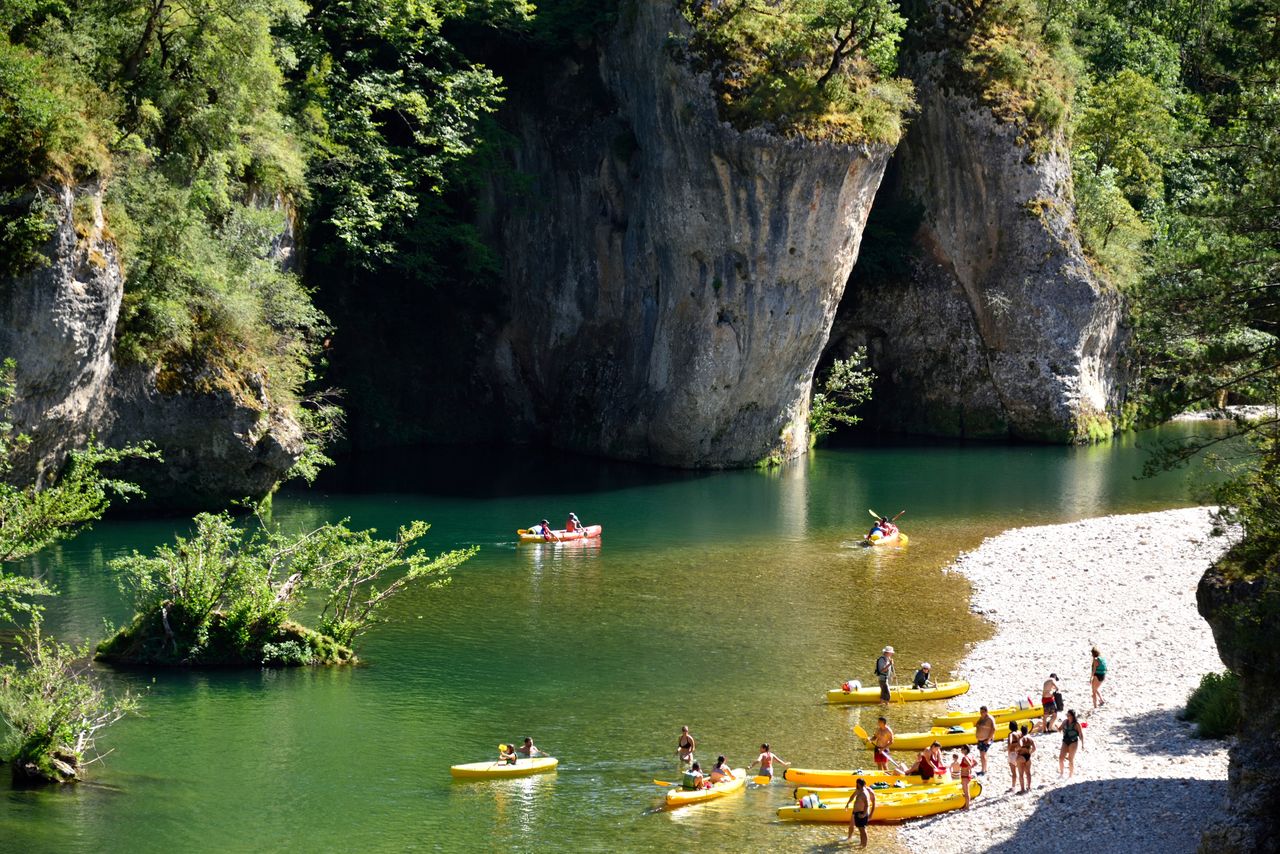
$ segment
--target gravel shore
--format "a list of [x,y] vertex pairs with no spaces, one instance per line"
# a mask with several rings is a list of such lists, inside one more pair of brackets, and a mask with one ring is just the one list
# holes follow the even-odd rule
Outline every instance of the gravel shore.
[[[995,623],[996,636],[975,646],[958,667],[958,677],[970,679],[972,691],[951,703],[954,708],[1006,705],[1019,696],[1037,697],[1050,671],[1060,675],[1065,703],[1085,720],[1085,750],[1078,753],[1074,779],[1058,780],[1059,734],[1038,736],[1031,794],[1006,794],[1011,780],[1002,744],[992,745],[988,789],[969,812],[955,812],[903,826],[901,839],[914,851],[942,854],[950,852],[1068,850],[1086,846],[1090,854],[1173,854],[1196,851],[1202,828],[1222,817],[1228,762],[1225,742],[1200,740],[1174,715],[1205,672],[1223,670],[1208,626],[1196,610],[1195,589],[1204,570],[1228,545],[1228,537],[1210,537],[1210,510],[1199,508],[1092,519],[1070,524],[1016,529],[989,539],[974,551],[961,555],[949,570],[962,573],[973,583],[972,609]],[[1097,644],[1110,669],[1102,690],[1106,705],[1093,712],[1090,697],[1090,646]]]

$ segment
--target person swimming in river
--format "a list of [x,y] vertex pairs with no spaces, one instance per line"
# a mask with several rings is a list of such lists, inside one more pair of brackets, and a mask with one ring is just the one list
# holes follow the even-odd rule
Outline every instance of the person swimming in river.
[[530,737],[525,736],[522,745],[516,748],[516,753],[520,756],[527,758],[532,758],[544,755],[534,744]]

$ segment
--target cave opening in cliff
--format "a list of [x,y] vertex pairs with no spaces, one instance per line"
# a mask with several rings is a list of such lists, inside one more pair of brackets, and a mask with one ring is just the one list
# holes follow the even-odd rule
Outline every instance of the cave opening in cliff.
[[[818,390],[836,360],[852,358],[860,348],[866,348],[866,362],[874,369],[879,364],[886,333],[876,322],[876,307],[884,300],[892,300],[903,288],[911,274],[912,263],[920,252],[915,238],[925,211],[921,204],[903,194],[900,158],[896,155],[890,160],[870,210],[861,241],[857,260],[851,272],[836,313],[828,340],[815,371],[814,388]],[[850,438],[851,434],[883,429],[889,426],[876,415],[894,393],[893,384],[877,372],[872,399],[855,412],[863,421],[860,425],[839,427],[832,438]]]

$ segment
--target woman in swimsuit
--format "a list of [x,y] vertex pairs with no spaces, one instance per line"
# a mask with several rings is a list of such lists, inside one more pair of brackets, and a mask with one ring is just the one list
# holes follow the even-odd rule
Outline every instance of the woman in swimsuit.
[[682,726],[682,730],[678,742],[676,751],[682,765],[687,765],[693,763],[694,751],[696,746],[696,742],[690,734],[688,726]]
[[1025,794],[1031,790],[1031,767],[1032,757],[1036,749],[1035,740],[1027,733],[1027,729],[1024,725],[1021,729],[1022,736],[1019,742],[1017,757],[1018,765],[1018,771],[1021,785],[1020,792]]
[[1078,721],[1074,710],[1068,710],[1061,731],[1063,740],[1059,756],[1059,778],[1063,776],[1064,759],[1067,763],[1069,768],[1067,776],[1071,777],[1074,773],[1074,761],[1077,749],[1082,749],[1084,745],[1083,731]]
[[1009,722],[1009,733],[1007,739],[1007,758],[1011,773],[1011,785],[1007,792],[1013,792],[1017,786],[1018,780],[1017,755],[1018,748],[1021,738],[1016,722]]
[[725,756],[720,755],[710,774],[710,780],[713,785],[723,782],[735,780],[736,778],[731,769],[727,766]]
[[761,746],[761,752],[757,759],[748,766],[748,770],[752,767],[759,763],[761,771],[761,776],[766,776],[771,779],[773,778],[773,764],[775,761],[787,766],[791,764],[772,752],[769,743],[763,743]]
[[1094,646],[1091,650],[1092,659],[1091,666],[1091,678],[1092,700],[1094,709],[1105,703],[1100,694],[1100,688],[1105,678],[1107,671],[1107,665],[1105,659],[1101,657],[1099,650]]

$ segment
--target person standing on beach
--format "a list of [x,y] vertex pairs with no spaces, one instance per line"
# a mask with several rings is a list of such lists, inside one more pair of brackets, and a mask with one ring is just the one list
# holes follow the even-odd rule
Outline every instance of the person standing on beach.
[[689,727],[686,725],[681,728],[681,734],[678,740],[677,749],[677,754],[682,765],[688,765],[694,762],[694,751],[696,746],[696,742],[689,732]]
[[1101,697],[1100,688],[1106,676],[1107,666],[1105,659],[1101,657],[1098,647],[1092,647],[1091,652],[1092,657],[1091,668],[1091,684],[1093,709],[1105,704],[1105,700]]
[[1036,750],[1036,745],[1025,724],[1021,729],[1021,736],[1019,743],[1017,756],[1020,787],[1020,793],[1026,793],[1030,791],[1032,786],[1032,776],[1031,772],[1032,758]]
[[889,750],[894,738],[894,733],[887,723],[887,719],[881,715],[878,720],[878,725],[870,740],[874,749],[874,762],[881,772],[888,772],[888,766],[891,761]]
[[875,673],[879,681],[882,703],[890,703],[891,696],[889,687],[895,674],[893,658],[895,652],[891,645],[883,648],[881,656],[876,660]]
[[981,769],[978,773],[979,776],[985,776],[988,770],[987,761],[987,753],[994,741],[996,726],[994,719],[989,713],[987,706],[983,705],[980,709],[980,715],[975,726],[975,733],[981,764]]
[[1063,740],[1059,756],[1059,778],[1063,777],[1065,759],[1069,769],[1067,776],[1072,777],[1074,773],[1074,761],[1077,749],[1084,749],[1084,737],[1083,730],[1078,721],[1074,710],[1068,710],[1061,731]]
[[973,768],[977,764],[970,754],[970,745],[961,745],[961,755],[958,764],[958,772],[964,796],[964,809],[969,809],[971,802],[970,786],[973,774]]
[[860,848],[866,848],[868,843],[866,828],[875,809],[876,801],[874,791],[866,785],[865,779],[858,777],[855,789],[846,803],[845,808],[852,808],[849,831],[844,841],[850,841],[856,828],[860,838]]
[[1021,741],[1021,737],[1016,723],[1012,721],[1009,724],[1009,733],[1006,740],[1007,757],[1011,775],[1011,785],[1007,791],[1012,793],[1018,785],[1018,751]]
[[1053,726],[1056,721],[1057,713],[1055,695],[1059,688],[1057,673],[1051,673],[1048,679],[1044,682],[1042,690],[1043,722],[1045,732],[1053,731]]

